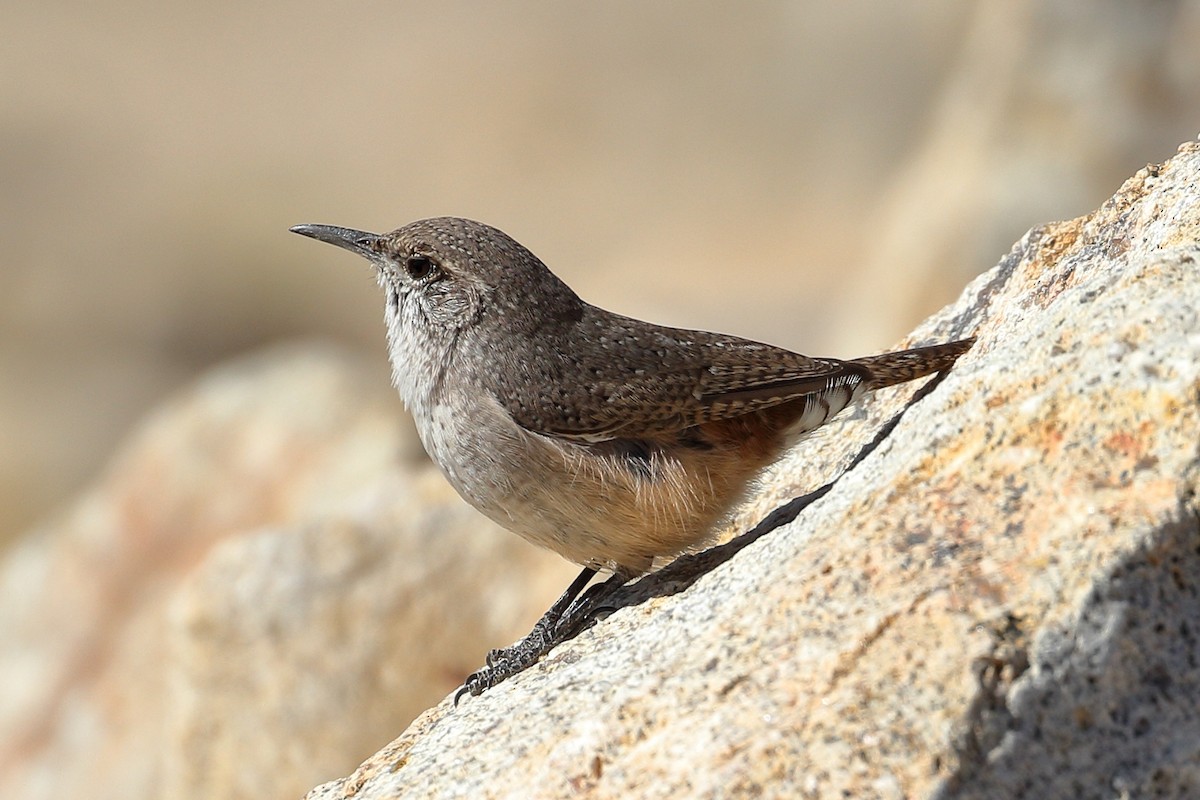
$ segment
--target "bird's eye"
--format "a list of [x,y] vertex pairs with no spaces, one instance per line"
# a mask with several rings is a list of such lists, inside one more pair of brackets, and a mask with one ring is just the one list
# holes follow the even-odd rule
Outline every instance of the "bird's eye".
[[404,263],[404,267],[406,272],[411,279],[419,281],[429,276],[435,270],[436,266],[430,257],[422,255],[415,255],[407,258]]

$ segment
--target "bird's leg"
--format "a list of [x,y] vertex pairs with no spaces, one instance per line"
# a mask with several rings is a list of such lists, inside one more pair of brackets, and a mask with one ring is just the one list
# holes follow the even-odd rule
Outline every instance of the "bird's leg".
[[[581,593],[596,573],[596,569],[586,566],[556,601],[535,624],[529,634],[510,647],[490,651],[486,658],[486,666],[470,675],[455,695],[455,705],[465,693],[475,696],[529,667],[557,644],[567,638],[561,635],[567,631],[560,623],[571,622],[571,628],[580,628],[578,607],[595,594],[591,589],[580,598]],[[597,589],[610,584],[611,579],[592,588]]]
[[588,588],[563,614],[555,628],[552,646],[567,640],[580,632],[596,619],[597,615],[612,608],[603,604],[630,581],[630,576],[618,570],[607,579]]

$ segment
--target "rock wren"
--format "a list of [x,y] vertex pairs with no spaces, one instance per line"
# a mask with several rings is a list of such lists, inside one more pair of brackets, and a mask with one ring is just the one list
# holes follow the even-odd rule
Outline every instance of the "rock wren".
[[599,569],[614,573],[606,585],[617,586],[649,570],[656,558],[673,556],[703,543],[743,497],[754,478],[801,435],[819,427],[866,392],[946,370],[972,345],[968,340],[851,360],[814,358],[729,335],[664,327],[612,313],[584,302],[528,249],[494,227],[465,219],[444,217],[417,221],[384,235],[325,225],[299,225],[291,231],[347,249],[371,261],[386,296],[385,320],[394,382],[432,459],[466,501],[502,526],[585,567],[578,578],[521,643],[489,653],[487,666],[468,678],[461,691],[476,695],[534,662],[552,646],[565,621],[587,611],[580,593]]

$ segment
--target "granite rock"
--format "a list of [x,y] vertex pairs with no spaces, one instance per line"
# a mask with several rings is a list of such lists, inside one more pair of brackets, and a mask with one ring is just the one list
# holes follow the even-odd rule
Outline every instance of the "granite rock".
[[310,800],[418,797],[868,797],[1009,798],[1193,797],[1200,793],[1200,510],[1200,144],[1188,143],[1170,161],[1142,169],[1090,216],[1034,228],[999,263],[908,338],[915,343],[975,334],[979,341],[939,385],[906,408],[914,387],[886,390],[799,446],[773,470],[738,521],[745,524],[837,476],[884,422],[904,412],[895,429],[793,522],[759,538],[681,590],[659,575],[643,579],[641,596],[550,654],[542,663],[480,697],[438,704],[349,776],[312,790]]
[[314,784],[345,773],[475,669],[489,646],[515,639],[534,621],[575,570],[490,524],[459,499],[425,458],[386,376],[386,366],[328,345],[298,344],[254,354],[215,370],[165,404],[133,434],[100,481],[80,500],[11,547],[0,567],[0,797],[105,799],[130,797],[211,798],[295,797]]

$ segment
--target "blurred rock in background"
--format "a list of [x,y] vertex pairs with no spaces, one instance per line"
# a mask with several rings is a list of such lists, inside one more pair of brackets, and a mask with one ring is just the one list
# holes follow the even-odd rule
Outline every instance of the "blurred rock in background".
[[[0,577],[0,798],[232,798],[300,796],[316,779],[335,775],[376,748],[477,667],[487,647],[519,638],[578,570],[496,527],[462,503],[429,462],[414,456],[419,447],[386,382],[350,351],[308,344],[270,349],[212,370],[144,422],[94,487],[72,506],[10,546]],[[330,724],[342,714],[355,719],[352,725]]]
[[[0,647],[0,785],[58,797],[147,794],[268,796],[261,782],[220,771],[239,756],[297,779],[291,793],[351,768],[478,663],[484,649],[517,637],[573,570],[488,526],[423,466],[387,384],[379,295],[366,266],[286,233],[297,222],[326,222],[383,230],[426,215],[455,214],[486,220],[518,237],[591,302],[661,323],[724,330],[821,355],[852,356],[884,348],[999,259],[1030,225],[1089,212],[1144,162],[1163,159],[1196,133],[1200,93],[1200,2],[1016,2],[1002,6],[926,0],[906,3],[588,4],[365,3],[339,14],[312,3],[198,6],[36,4],[6,8],[0,75],[0,546],[6,547],[0,614],[9,633]],[[307,750],[251,751],[246,739],[313,725],[334,702],[365,710],[360,730],[325,733],[318,761]],[[349,662],[294,664],[306,630],[345,626]],[[398,627],[369,641],[354,626],[353,602],[395,603]],[[193,376],[219,363],[296,336],[335,338],[342,346],[251,356],[192,384]],[[325,598],[322,570],[362,573],[362,595]],[[263,645],[251,672],[221,662],[223,640]],[[434,584],[446,588],[447,601],[414,610],[403,593]],[[377,662],[382,672],[357,688],[341,683]]]
[[342,15],[305,3],[195,8],[109,4],[101,11],[56,2],[6,9],[7,44],[0,57],[0,539],[10,538],[92,476],[124,432],[158,399],[206,366],[266,342],[299,335],[334,336],[382,358],[380,304],[367,270],[286,233],[289,225],[314,220],[384,230],[422,216],[450,213],[483,219],[511,232],[593,302],[665,323],[725,330],[809,352],[849,357],[885,347],[1000,256],[1033,223],[1085,213],[1142,163],[1166,156],[1198,126],[1200,63],[1190,45],[1200,31],[1198,3],[1020,2],[997,6],[926,0],[914,3],[830,4],[779,2],[728,7],[687,4],[368,3]]
[[867,257],[851,286],[834,294],[836,343],[852,350],[875,347],[897,335],[897,325],[929,313],[1011,245],[1015,235],[1036,220],[1048,221],[1082,214],[1108,195],[1133,168],[1169,155],[1175,139],[1188,139],[1200,124],[1200,59],[1189,42],[1200,33],[1200,3],[1172,2],[1148,5],[1112,0],[1083,4],[1070,0],[979,5],[962,31],[960,44],[919,143],[885,184],[876,209],[878,227],[867,248]]

